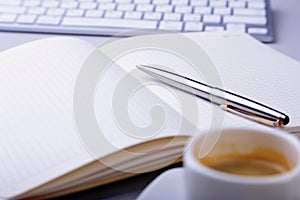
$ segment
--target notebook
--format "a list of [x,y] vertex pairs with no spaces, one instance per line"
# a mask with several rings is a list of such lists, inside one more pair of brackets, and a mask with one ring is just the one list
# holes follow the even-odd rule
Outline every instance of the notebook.
[[[184,93],[162,85],[141,72],[135,71],[135,64],[155,63],[168,66],[177,72],[202,80],[216,81],[201,73],[185,58],[175,52],[190,49],[190,54],[198,56],[203,64],[214,69],[223,88],[254,99],[288,114],[291,118],[291,123],[282,130],[295,133],[299,132],[300,106],[299,100],[300,93],[297,87],[300,83],[299,77],[300,63],[275,51],[245,34],[225,32],[205,33],[171,34],[132,37],[108,42],[98,48],[85,41],[69,37],[57,37],[39,40],[0,53],[1,96],[0,101],[1,108],[0,117],[1,122],[0,147],[0,198],[7,199],[53,197],[101,185],[160,168],[169,164],[180,161],[187,140],[210,129],[217,124],[219,128],[238,127],[272,129],[225,112],[215,106]],[[170,51],[155,47],[165,44],[170,47]],[[151,129],[156,122],[160,130]],[[183,49],[179,49],[180,44],[184,44]],[[194,47],[200,51],[192,52]],[[100,58],[102,63],[96,62]]]

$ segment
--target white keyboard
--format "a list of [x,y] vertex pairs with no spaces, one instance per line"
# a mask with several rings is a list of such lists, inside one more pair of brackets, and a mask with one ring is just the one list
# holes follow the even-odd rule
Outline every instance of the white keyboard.
[[0,30],[5,31],[37,32],[44,33],[82,34],[87,35],[113,35],[122,33],[126,36],[151,33],[162,30],[167,30],[179,32],[207,31],[222,30],[235,30],[249,33],[258,39],[264,42],[271,42],[274,40],[270,5],[269,0],[60,0],[0,0]]

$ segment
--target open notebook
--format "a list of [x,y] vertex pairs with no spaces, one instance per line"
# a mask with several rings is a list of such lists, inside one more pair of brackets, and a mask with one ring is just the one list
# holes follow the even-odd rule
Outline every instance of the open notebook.
[[[98,78],[93,97],[94,116],[104,134],[94,138],[96,142],[100,138],[110,143],[112,148],[107,148],[100,140],[94,153],[88,141],[92,137],[84,138],[89,131],[84,132],[76,123],[78,119],[77,100],[73,98],[77,90],[79,75],[90,59],[98,59],[89,57],[96,47],[84,41],[73,38],[57,37],[37,41],[14,48],[0,54],[0,90],[1,94],[0,103],[1,132],[0,137],[0,199],[57,196],[111,182],[151,170],[154,170],[178,160],[184,150],[187,138],[208,129],[213,122],[214,106],[201,100],[196,100],[188,95],[179,92],[180,98],[193,102],[197,109],[197,120],[187,114],[182,118],[183,105],[178,104],[178,98],[170,88],[162,86],[143,73],[131,73],[136,64],[155,63],[172,67],[177,72],[199,79],[204,78],[187,61],[174,54],[156,49],[146,49],[139,51],[132,51],[120,57]],[[291,124],[284,129],[290,132],[298,132],[300,124],[300,103],[299,80],[300,67],[299,63],[269,48],[247,35],[243,34],[221,32],[219,33],[196,33],[183,35],[204,49],[212,60],[220,77],[224,88],[254,99],[288,114],[291,118]],[[222,127],[265,127],[227,113],[223,113]],[[119,40],[100,47],[110,57],[114,57],[113,51],[129,44],[135,44],[142,41],[144,36]],[[146,86],[134,88],[135,93],[129,93],[124,85],[120,84],[129,73],[142,81],[149,82]],[[163,128],[153,135],[147,135],[147,127],[156,120],[153,116],[161,117],[159,113],[163,113]],[[140,132],[120,131],[121,123],[133,123],[139,127]],[[121,106],[128,106],[126,116],[119,119],[114,115]],[[171,40],[173,35],[153,36],[156,40]],[[91,80],[86,79],[82,84],[88,86]],[[163,107],[163,112],[156,106]],[[87,125],[92,120],[82,119],[87,121]],[[125,102],[121,98],[128,98]],[[121,93],[117,94],[117,88]]]

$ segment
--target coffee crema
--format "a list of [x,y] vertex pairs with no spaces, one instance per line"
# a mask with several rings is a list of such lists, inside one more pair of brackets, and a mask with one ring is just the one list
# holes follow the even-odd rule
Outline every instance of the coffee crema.
[[280,153],[273,150],[267,149],[263,149],[259,148],[261,149],[256,150],[249,154],[241,154],[235,153],[224,155],[213,156],[209,156],[200,160],[201,163],[211,168],[222,172],[229,173],[237,175],[252,176],[263,176],[274,175],[284,173],[290,170],[291,168],[288,163],[285,157]]

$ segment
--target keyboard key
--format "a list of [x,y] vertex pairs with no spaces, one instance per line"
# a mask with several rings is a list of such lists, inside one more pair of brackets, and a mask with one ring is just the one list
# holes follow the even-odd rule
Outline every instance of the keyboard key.
[[0,16],[0,22],[9,23],[13,23],[15,20],[17,16],[16,14],[5,13],[1,13]]
[[155,7],[155,11],[158,12],[172,12],[173,8],[173,6],[169,5],[158,5]]
[[216,7],[218,8],[214,8],[214,14],[227,15],[231,14],[231,10],[232,9],[228,8]]
[[219,15],[204,15],[203,18],[203,22],[208,23],[220,23],[221,21],[221,16]]
[[62,15],[65,13],[65,9],[61,8],[49,8],[47,11],[47,15],[61,16]]
[[169,4],[170,2],[170,0],[153,0],[152,3],[153,4],[157,5],[160,4]]
[[153,5],[147,4],[139,4],[136,9],[138,11],[153,11],[154,7]]
[[25,7],[20,7],[10,6],[0,5],[0,13],[12,13],[21,14],[25,13],[26,9]]
[[226,23],[240,23],[251,24],[264,25],[268,22],[267,21],[266,17],[258,17],[242,16],[224,16],[223,20],[225,24]]
[[90,17],[102,17],[104,15],[104,11],[100,10],[90,10],[86,11],[86,12],[85,16]]
[[194,13],[205,14],[211,14],[212,12],[212,8],[210,7],[195,7],[194,9]]
[[193,6],[207,6],[208,5],[208,1],[206,0],[191,0],[190,4]]
[[177,13],[165,13],[163,17],[164,20],[170,20],[179,21],[181,18],[181,14]]
[[82,9],[95,9],[97,6],[98,5],[94,2],[81,2],[79,8]]
[[26,14],[22,14],[24,15],[20,15],[17,20],[18,23],[23,24],[33,24],[35,21],[37,17],[36,15]]
[[117,10],[122,11],[133,11],[135,7],[135,6],[136,5],[127,3],[125,4],[118,4],[117,9]]
[[124,18],[129,19],[141,19],[142,17],[142,12],[135,11],[137,12],[131,11],[127,11],[124,16]]
[[37,24],[48,25],[58,25],[60,23],[61,17],[55,16],[40,16],[37,21]]
[[183,26],[182,22],[178,21],[161,21],[159,25],[159,29],[168,30],[180,31],[182,28],[182,24]]
[[111,0],[93,0],[99,3],[113,3],[115,1]]
[[236,15],[249,15],[260,16],[264,16],[266,15],[266,11],[263,9],[248,9],[240,8],[236,8],[233,10],[233,14]]
[[234,31],[239,32],[246,32],[246,25],[244,24],[233,23],[233,24],[230,23],[226,25],[226,30]]
[[264,1],[249,1],[248,3],[248,7],[251,8],[253,8],[264,9],[265,7],[266,6]]
[[52,8],[60,6],[59,5],[59,1],[42,1],[44,2],[40,5],[43,7],[45,7],[50,8],[48,7]]
[[[133,0],[134,3],[139,4],[150,4],[151,0]],[[100,1],[101,1],[102,0],[100,0]]]
[[189,1],[187,0],[171,0],[171,4],[174,5],[187,5]]
[[175,12],[178,13],[191,13],[192,9],[192,7],[188,6],[175,6]]
[[61,24],[65,26],[85,26],[90,27],[88,26],[101,27],[124,28],[128,28],[147,29],[155,29],[157,26],[157,21],[143,20],[123,19],[117,19],[101,18],[99,19],[95,18],[91,18],[71,17],[65,17],[62,22]]
[[96,2],[101,3],[113,3],[113,0],[95,0]]
[[84,10],[80,9],[71,9],[67,11],[66,16],[75,16],[73,17],[83,16],[84,12]]
[[99,10],[114,10],[116,8],[116,4],[114,3],[100,3],[98,7]]
[[268,32],[269,31],[265,28],[248,28],[248,31],[247,32],[251,34],[267,34]]
[[42,3],[38,0],[28,0],[23,2],[23,6],[34,7],[38,6]]
[[60,7],[63,8],[77,8],[78,4],[78,2],[74,1],[70,1],[64,2],[65,1],[61,2]]
[[131,3],[131,0],[115,0],[116,3]]
[[228,6],[232,8],[245,8],[246,4],[246,2],[244,1],[229,1],[229,2]]
[[0,5],[4,5],[17,6],[21,4],[21,0],[1,0],[0,3]]
[[220,31],[224,30],[224,27],[222,26],[205,26],[205,31]]
[[203,29],[203,23],[199,22],[186,22],[185,25],[184,30],[187,31],[202,31]]
[[144,14],[144,19],[153,20],[160,20],[162,17],[162,13],[156,12],[148,12]]
[[35,7],[31,7],[33,8],[29,8],[27,12],[29,14],[34,14],[41,15],[45,13],[46,9],[47,8]]
[[201,17],[201,15],[199,14],[185,14],[183,18],[184,21],[200,21]]
[[106,11],[104,15],[106,19],[107,18],[121,18],[123,14],[123,12],[121,11]]
[[209,6],[214,7],[225,7],[226,5],[226,1],[212,0],[210,1],[209,2]]

